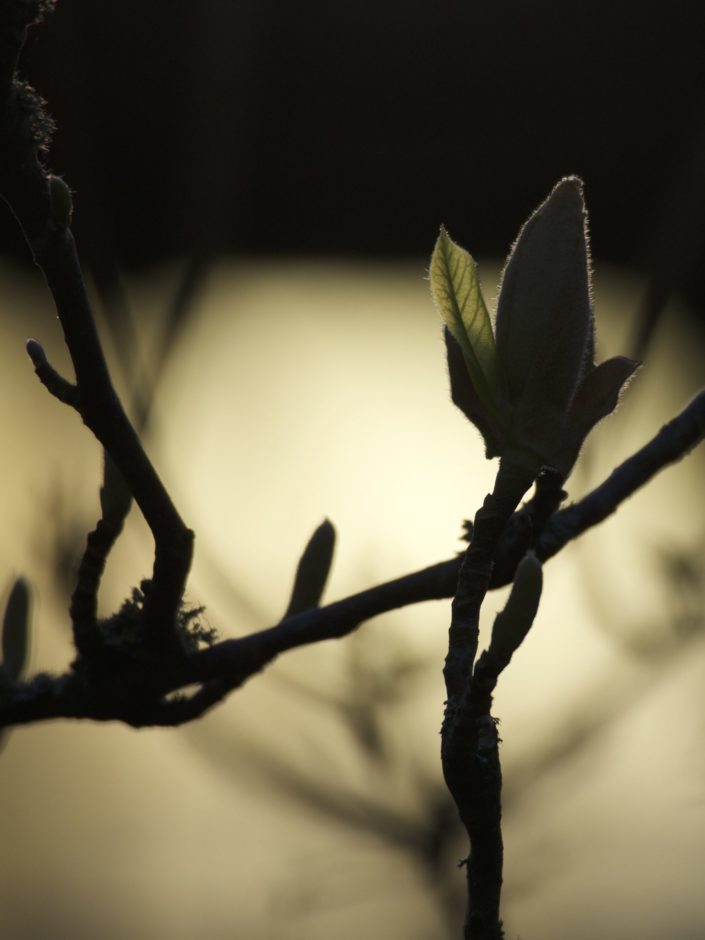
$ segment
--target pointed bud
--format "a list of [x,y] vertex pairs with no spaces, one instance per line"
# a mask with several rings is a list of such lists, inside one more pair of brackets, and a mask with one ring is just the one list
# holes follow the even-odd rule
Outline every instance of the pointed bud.
[[318,606],[324,591],[332,565],[336,539],[336,531],[330,520],[325,519],[316,529],[310,538],[303,552],[298,564],[291,595],[285,618]]
[[574,176],[560,181],[521,229],[507,261],[502,277],[498,302],[496,326],[498,354],[501,358],[505,393],[512,404],[524,399],[528,385],[548,386],[559,406],[573,392],[592,330],[592,309],[589,286],[589,267],[585,209],[581,182]]
[[30,587],[24,578],[20,577],[15,580],[6,603],[2,626],[2,668],[6,676],[14,680],[20,678],[25,667],[28,653],[29,637],[30,603]]
[[503,610],[497,615],[493,627],[491,641],[488,653],[498,667],[498,673],[506,667],[514,653],[524,640],[536,616],[542,591],[542,564],[533,551],[528,551],[519,563],[509,597]]

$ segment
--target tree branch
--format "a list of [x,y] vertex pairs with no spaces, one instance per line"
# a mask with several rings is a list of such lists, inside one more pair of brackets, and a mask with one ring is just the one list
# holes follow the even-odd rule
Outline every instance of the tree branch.
[[111,456],[131,490],[155,538],[155,554],[152,582],[146,598],[144,617],[153,646],[174,646],[176,620],[192,558],[194,534],[185,526],[146,453],[117,396],[109,374],[90,307],[70,227],[72,203],[69,187],[59,178],[47,172],[44,162],[53,125],[38,95],[16,76],[16,64],[29,26],[52,7],[50,0],[0,0],[0,194],[7,202],[16,217],[37,265],[42,269],[54,299],[75,373],[75,386],[58,374],[48,362],[39,343],[31,340],[27,347],[40,379],[55,396],[78,410],[84,422]]
[[504,530],[524,494],[533,484],[533,472],[506,464],[501,460],[493,492],[487,496],[474,521],[472,538],[463,561],[453,602],[448,651],[444,668],[447,697],[441,735],[441,758],[444,778],[469,838],[470,854],[466,862],[468,905],[464,937],[497,940],[502,936],[499,914],[503,853],[501,826],[501,774],[496,727],[490,714],[491,694],[476,695],[476,679],[472,673],[478,644],[480,610],[489,587],[495,556]]
[[191,564],[194,533],[186,527],[147,455],[114,390],[103,354],[85,289],[71,231],[67,228],[34,243],[35,257],[44,274],[53,296],[75,371],[82,419],[110,455],[126,481],[152,532],[155,542],[155,556],[151,589],[147,597],[145,618],[157,643],[169,642]]
[[554,556],[570,541],[592,527],[602,522],[617,510],[622,503],[666,467],[681,460],[705,438],[705,389],[699,391],[682,412],[670,421],[643,447],[614,470],[604,482],[580,501],[554,515],[537,540],[536,553],[543,562]]
[[26,350],[34,366],[36,374],[41,382],[57,400],[74,408],[80,413],[80,397],[77,387],[61,376],[48,360],[42,346],[35,339],[28,339],[26,346]]
[[[134,726],[153,724],[178,724],[197,717],[276,659],[279,654],[304,645],[345,637],[367,619],[412,604],[455,596],[461,557],[446,560],[332,603],[289,616],[276,625],[241,638],[227,640],[173,662],[148,665],[126,661],[114,664],[118,675],[115,682],[125,696],[123,702],[115,695],[110,710],[95,688],[81,686],[72,673],[58,677],[40,676],[15,686],[0,686],[0,727],[60,717],[123,721]],[[535,543],[536,554],[542,561],[550,558],[578,536],[616,511],[620,504],[651,479],[660,470],[682,458],[705,437],[705,393],[704,389],[645,446],[623,463],[603,483],[577,503],[551,515]],[[490,587],[498,587],[512,580],[517,560],[511,561],[517,548],[509,525],[500,541],[497,557],[505,574],[499,583],[491,580]],[[164,696],[192,684],[203,686],[215,682],[191,706],[165,707]],[[94,701],[95,696],[102,699],[98,706]]]

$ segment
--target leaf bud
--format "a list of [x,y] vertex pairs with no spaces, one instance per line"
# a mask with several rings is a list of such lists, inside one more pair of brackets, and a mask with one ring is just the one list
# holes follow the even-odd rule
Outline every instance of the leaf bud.
[[512,587],[504,609],[497,615],[493,627],[489,653],[499,665],[499,671],[506,667],[514,653],[524,640],[536,616],[542,591],[542,565],[535,552],[529,549],[519,563]]

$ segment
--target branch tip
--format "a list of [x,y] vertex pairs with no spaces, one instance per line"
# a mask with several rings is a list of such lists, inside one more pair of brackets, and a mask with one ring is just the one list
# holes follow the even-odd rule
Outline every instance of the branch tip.
[[47,358],[43,347],[38,341],[30,337],[26,342],[26,351],[33,363],[35,367],[42,364],[47,363]]
[[35,372],[42,383],[52,395],[60,401],[80,411],[80,397],[78,387],[60,375],[48,360],[43,347],[38,341],[30,338],[26,343],[26,350],[34,366]]

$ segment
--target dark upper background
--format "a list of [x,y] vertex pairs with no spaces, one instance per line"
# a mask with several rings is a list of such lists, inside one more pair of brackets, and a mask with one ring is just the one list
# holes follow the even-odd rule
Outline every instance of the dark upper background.
[[[440,222],[476,254],[505,254],[519,224],[562,174],[578,173],[586,182],[595,257],[660,274],[655,293],[683,292],[701,310],[705,303],[705,63],[702,0],[655,5],[634,0],[577,4],[435,0],[308,0],[303,4],[280,0],[59,0],[54,16],[30,34],[21,70],[48,100],[58,126],[50,164],[77,191],[75,226],[84,258],[93,265],[108,257],[123,267],[141,266],[170,257],[221,253],[375,257],[428,256]],[[4,251],[22,250],[8,215],[2,212],[0,231]]]

